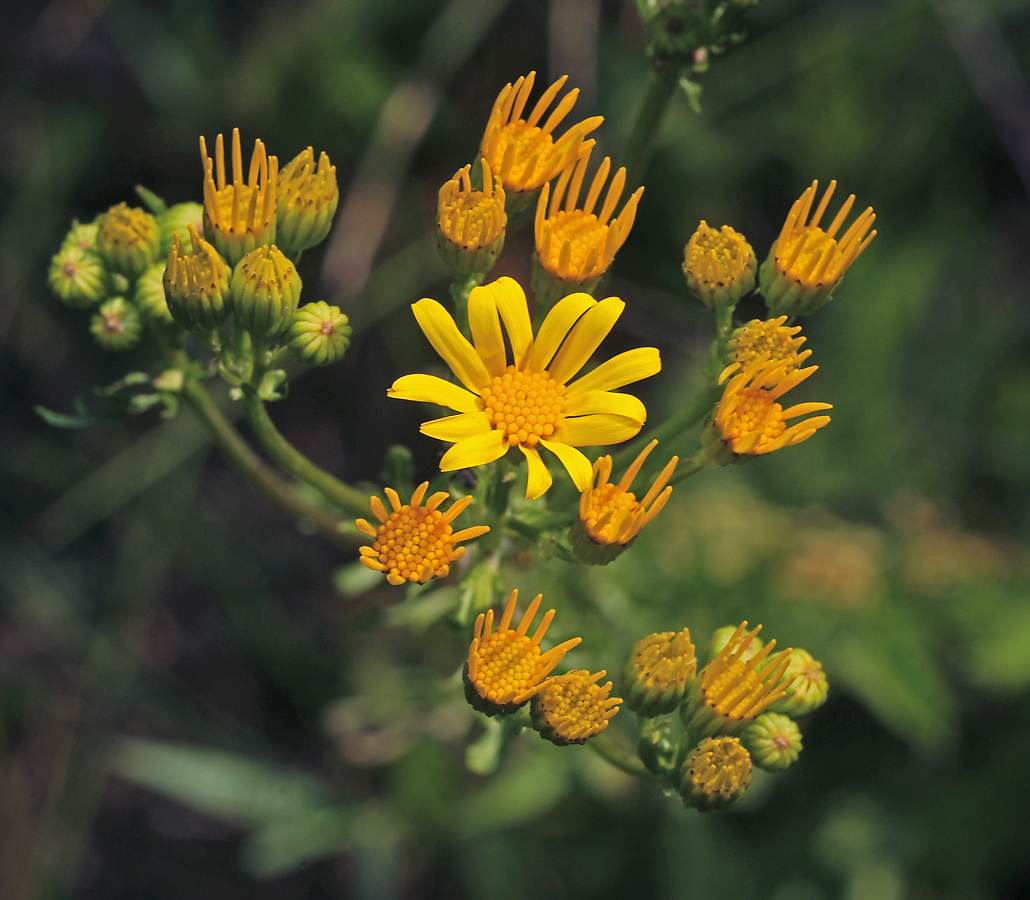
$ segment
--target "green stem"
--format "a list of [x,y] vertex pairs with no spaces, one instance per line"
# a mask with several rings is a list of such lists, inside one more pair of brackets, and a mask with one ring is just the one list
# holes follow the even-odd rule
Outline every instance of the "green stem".
[[662,781],[663,779],[648,770],[639,759],[606,735],[601,734],[591,738],[585,743],[596,753],[612,765],[629,774],[647,781]]
[[705,384],[690,401],[659,426],[650,431],[643,437],[638,439],[614,456],[613,471],[620,471],[630,464],[649,442],[656,439],[661,443],[672,439],[700,422],[711,410],[721,395],[721,388],[712,386],[707,380]]
[[677,88],[677,80],[664,77],[650,70],[647,90],[642,104],[639,109],[621,159],[621,163],[627,170],[626,187],[632,190],[641,184],[654,143],[671,100]]
[[320,492],[332,503],[345,512],[358,516],[368,515],[369,510],[368,499],[363,493],[339,480],[318,466],[301,453],[281,434],[272,421],[263,402],[252,390],[245,389],[243,403],[251,426],[260,443],[274,460],[287,471]]
[[669,484],[678,484],[701,470],[712,467],[703,450],[699,450],[691,459],[685,460],[682,464],[678,466],[674,474],[670,479]]
[[450,294],[453,302],[455,321],[464,336],[471,339],[471,335],[468,320],[468,299],[472,289],[482,283],[485,273],[472,273],[463,275],[456,273],[450,287]]

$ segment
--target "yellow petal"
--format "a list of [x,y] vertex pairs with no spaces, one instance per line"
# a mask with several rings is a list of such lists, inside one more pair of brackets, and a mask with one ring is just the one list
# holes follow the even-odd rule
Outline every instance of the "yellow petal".
[[544,440],[541,440],[541,444],[558,457],[569,473],[577,489],[582,492],[590,488],[593,480],[593,473],[591,464],[584,454],[568,444]]
[[468,299],[468,311],[469,323],[476,351],[491,376],[499,376],[503,373],[507,365],[505,348],[493,290],[494,285],[476,287],[471,292]]
[[597,304],[596,300],[587,293],[573,293],[558,301],[547,315],[536,338],[531,365],[533,371],[540,372],[547,368],[565,337],[582,315]]
[[477,402],[478,397],[457,385],[435,376],[423,374],[411,374],[397,379],[387,392],[389,397],[408,400],[430,402],[453,409],[459,412],[474,412],[478,410]]
[[643,403],[637,398],[628,394],[603,391],[579,392],[566,403],[565,416],[577,416],[595,414],[614,414],[633,419],[642,424],[646,421],[646,410]]
[[485,366],[472,345],[461,334],[452,318],[440,304],[430,298],[423,298],[412,306],[415,317],[430,343],[459,379],[472,391],[477,393],[491,380]]
[[556,355],[549,369],[552,378],[561,383],[566,383],[580,370],[608,334],[623,311],[625,304],[619,298],[611,297],[601,301],[586,312],[573,328],[564,344]]
[[548,490],[552,483],[552,477],[542,460],[539,453],[534,447],[530,447],[520,444],[519,448],[526,457],[528,464],[528,476],[526,498],[531,500],[539,498]]
[[595,390],[609,391],[657,374],[661,368],[660,352],[655,348],[646,347],[623,352],[603,363],[586,375],[569,385],[567,395],[569,399],[583,392]]
[[618,415],[597,414],[566,419],[554,433],[554,441],[568,444],[574,447],[612,444],[622,442],[635,436],[641,429],[641,423]]
[[451,471],[483,465],[500,458],[506,451],[508,447],[499,430],[492,430],[488,433],[465,438],[451,446],[440,461],[441,471]]
[[533,337],[526,296],[520,285],[511,277],[503,277],[492,283],[494,301],[502,319],[513,351],[514,363],[519,369],[523,369],[533,350]]
[[492,429],[484,412],[473,412],[431,420],[421,424],[420,431],[430,437],[449,442],[454,443],[469,437],[485,434]]

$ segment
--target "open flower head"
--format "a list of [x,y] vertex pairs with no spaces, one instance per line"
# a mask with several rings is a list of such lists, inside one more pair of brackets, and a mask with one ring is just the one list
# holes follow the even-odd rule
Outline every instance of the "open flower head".
[[623,167],[615,173],[603,202],[598,209],[601,193],[611,169],[610,159],[606,157],[594,177],[581,206],[580,197],[592,147],[577,158],[570,159],[563,169],[552,196],[549,183],[544,185],[537,204],[535,230],[537,276],[534,284],[538,301],[549,307],[562,295],[574,289],[590,290],[607,268],[627,238],[632,227],[643,188],[639,188],[628,198],[617,218],[614,213],[625,189],[626,171]]
[[792,716],[801,716],[809,714],[822,705],[827,699],[829,687],[827,679],[820,662],[814,659],[811,654],[801,648],[795,648],[791,655],[791,663],[787,670],[786,674],[795,678],[786,691],[786,695],[773,705],[772,711]]
[[500,179],[494,176],[485,158],[480,157],[479,164],[482,177],[482,190],[473,189],[471,181],[471,165],[466,165],[441,187],[438,196],[438,245],[442,256],[451,268],[460,274],[485,273],[492,267],[503,247],[507,217],[505,210],[505,195]]
[[601,457],[593,465],[591,486],[580,494],[579,517],[570,530],[569,539],[574,551],[582,561],[597,564],[607,564],[623,551],[664,507],[672,493],[672,486],[666,486],[678,463],[678,457],[673,456],[660,473],[642,499],[638,500],[630,487],[645,461],[658,442],[655,440],[649,443],[627,470],[618,483],[611,483],[612,460],[610,456]]
[[204,172],[204,235],[227,261],[233,267],[246,254],[261,246],[274,244],[276,237],[276,189],[278,178],[278,162],[276,157],[268,156],[263,143],[257,139],[251,158],[248,177],[244,178],[239,129],[234,128],[232,140],[232,182],[226,180],[223,137],[220,133],[216,139],[214,160],[209,157],[204,137],[200,136],[200,150]]
[[768,453],[803,442],[831,420],[828,415],[813,416],[788,427],[785,420],[831,409],[833,405],[820,402],[800,403],[784,410],[778,401],[785,393],[809,377],[819,367],[813,366],[787,373],[789,363],[766,359],[764,355],[757,358],[747,367],[730,378],[714,415],[703,430],[702,443],[714,464],[741,463],[754,456]]
[[592,674],[585,670],[573,670],[568,673],[550,678],[542,690],[532,698],[531,717],[534,729],[545,738],[560,746],[576,743],[580,744],[605,730],[609,722],[617,713],[622,698],[608,696],[613,683],[597,684],[607,675],[605,670]]
[[572,638],[547,651],[541,651],[540,645],[555,615],[555,610],[548,610],[531,638],[528,632],[542,601],[542,595],[537,595],[524,614],[517,629],[511,628],[519,591],[514,590],[508,600],[497,629],[493,631],[494,617],[492,609],[478,616],[463,677],[466,697],[474,708],[488,715],[512,713],[543,688],[550,673],[559,663],[567,651],[582,642],[580,637]]
[[776,644],[775,640],[770,641],[747,661],[743,658],[753,638],[761,629],[760,625],[749,633],[745,621],[736,630],[730,640],[712,661],[706,665],[694,683],[681,709],[682,721],[692,733],[699,737],[738,732],[785,695],[787,686],[794,680],[785,674],[790,662],[790,649],[783,650],[773,658],[769,658]]
[[818,180],[813,182],[791,208],[779,235],[759,273],[760,287],[768,308],[774,316],[808,314],[815,312],[828,300],[847,270],[875,237],[876,231],[870,231],[876,216],[871,207],[856,218],[842,236],[837,237],[854,203],[854,194],[846,200],[825,231],[820,225],[836,186],[836,181],[832,181],[812,214],[812,209],[818,189]]
[[643,716],[652,717],[672,712],[679,704],[696,673],[697,660],[694,646],[691,640],[689,630],[685,628],[681,631],[651,634],[636,643],[622,670],[621,688],[628,707]]
[[581,121],[556,138],[552,133],[571,111],[578,96],[578,89],[569,90],[545,120],[544,115],[566,82],[568,76],[562,76],[545,91],[527,116],[523,117],[535,80],[535,71],[502,89],[495,102],[484,133],[481,152],[509,195],[523,195],[535,190],[558,175],[567,161],[577,156],[584,136],[599,126],[604,118],[597,116]]
[[433,493],[423,506],[422,501],[430,485],[425,481],[413,493],[410,504],[402,504],[398,494],[391,488],[384,488],[392,509],[388,511],[380,499],[373,495],[370,500],[371,509],[379,523],[375,525],[364,519],[357,519],[356,526],[374,543],[360,548],[360,561],[369,569],[385,572],[390,583],[397,586],[408,582],[423,583],[434,577],[445,577],[449,572],[450,564],[464,556],[465,548],[454,545],[489,532],[489,526],[473,526],[457,532],[453,532],[452,523],[468,506],[472,498],[467,496],[455,501],[445,514],[438,507],[451,496],[446,492]]
[[725,224],[720,230],[712,229],[703,219],[686,246],[682,266],[690,291],[708,308],[719,306],[733,306],[754,288],[757,261],[751,246],[740,233]]
[[295,258],[303,251],[319,244],[328,235],[339,200],[339,192],[335,169],[325,152],[321,152],[316,165],[313,147],[308,147],[287,164],[279,174],[276,192],[276,240],[288,257]]
[[413,305],[415,316],[428,339],[464,387],[431,375],[417,374],[400,377],[388,391],[390,397],[434,403],[456,410],[458,414],[426,422],[420,428],[425,435],[453,443],[441,459],[441,470],[450,471],[487,464],[503,456],[511,447],[518,447],[529,463],[527,498],[540,497],[553,482],[539,452],[541,446],[558,457],[581,492],[591,487],[592,465],[577,447],[623,442],[639,433],[647,414],[638,398],[613,390],[659,372],[661,364],[657,348],[639,348],[621,353],[575,381],[571,380],[587,362],[621,315],[625,303],[614,297],[599,301],[582,292],[565,297],[551,310],[534,338],[525,294],[516,282],[506,277],[472,290],[467,307],[473,344],[463,337],[450,315],[433,299],[423,299]]
[[685,805],[691,806],[703,812],[726,808],[738,802],[743,796],[752,779],[753,770],[750,756],[740,741],[733,737],[717,737],[703,739],[689,757],[684,761],[680,784],[680,793]]
[[720,377],[720,383],[735,371],[745,369],[757,359],[763,357],[771,362],[786,363],[784,374],[790,374],[811,356],[811,350],[800,350],[801,346],[807,339],[799,334],[802,326],[788,326],[786,322],[788,317],[784,315],[767,321],[755,319],[735,330],[728,346],[728,365]]

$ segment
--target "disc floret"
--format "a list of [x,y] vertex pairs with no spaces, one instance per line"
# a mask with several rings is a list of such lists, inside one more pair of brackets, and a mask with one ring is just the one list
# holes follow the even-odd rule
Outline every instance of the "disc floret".
[[560,746],[576,743],[580,744],[605,730],[609,722],[617,713],[623,699],[608,696],[613,683],[598,684],[607,675],[605,670],[592,674],[586,670],[573,670],[565,674],[548,679],[542,691],[534,696],[531,705],[531,717],[534,729],[545,738]]
[[683,267],[689,290],[708,308],[719,306],[733,306],[754,288],[757,263],[754,251],[742,235],[726,224],[717,230],[709,226],[703,219],[685,247]]
[[726,808],[740,801],[751,781],[753,772],[750,756],[740,741],[733,737],[716,737],[702,740],[683,764],[680,786],[680,793],[685,805],[691,806],[702,812]]
[[691,640],[689,630],[685,628],[679,632],[668,632],[651,634],[636,643],[623,668],[621,682],[621,689],[628,707],[643,716],[652,717],[672,712],[679,704],[696,672],[697,662],[695,648]]

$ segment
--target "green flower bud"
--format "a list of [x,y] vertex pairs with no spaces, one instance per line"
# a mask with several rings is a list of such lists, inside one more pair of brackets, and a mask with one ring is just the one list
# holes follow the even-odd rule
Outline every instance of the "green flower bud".
[[241,259],[233,271],[230,290],[234,312],[243,327],[259,340],[269,339],[285,330],[293,320],[303,283],[292,264],[274,244],[270,247],[265,245],[250,252]]
[[172,249],[169,254],[164,275],[164,285],[167,304],[172,317],[177,323],[191,332],[202,333],[220,327],[229,312],[226,296],[229,285],[230,270],[213,246],[199,237],[192,226],[187,226],[192,245],[199,250],[187,253],[177,235]]
[[76,244],[65,243],[52,259],[48,275],[48,284],[59,300],[70,307],[82,309],[88,308],[99,302],[107,294],[108,280],[106,271],[101,260],[96,254],[82,249]]
[[135,305],[144,318],[168,324],[172,323],[172,317],[167,304],[164,283],[164,275],[166,268],[166,261],[160,261],[150,266],[141,274],[136,283],[134,298]]
[[696,656],[688,628],[678,633],[670,632],[652,634],[637,642],[623,667],[621,679],[621,692],[628,708],[648,718],[672,712],[679,704],[696,672]]
[[115,297],[103,303],[91,321],[90,330],[97,342],[104,348],[111,351],[124,351],[132,348],[138,343],[142,329],[141,319],[136,309],[122,297]]
[[[174,237],[176,233],[186,236],[191,225],[196,233],[203,236],[203,205],[193,202],[186,202],[171,206],[163,213],[157,217],[160,234],[160,254],[162,258],[166,257],[174,245]],[[187,251],[191,252],[196,249],[188,240],[184,245]]]
[[327,365],[340,361],[349,345],[351,331],[347,316],[336,307],[322,301],[307,304],[298,310],[286,333],[286,341],[291,351],[306,365]]
[[85,250],[97,252],[97,241],[99,226],[96,222],[81,224],[76,219],[64,239],[63,246],[73,245]]
[[690,291],[709,309],[719,306],[732,307],[754,288],[757,262],[754,252],[743,236],[728,226],[724,226],[718,231],[710,227],[703,220],[686,246],[682,268]]
[[313,148],[309,147],[290,162],[281,172],[278,179],[276,217],[276,240],[290,257],[296,257],[303,251],[320,243],[328,235],[339,200],[335,166],[331,166],[327,154],[321,152],[316,169]]
[[803,649],[795,648],[791,651],[791,662],[785,673],[788,678],[793,677],[793,681],[786,689],[786,695],[769,708],[773,711],[796,717],[806,715],[818,708],[826,701],[828,693],[828,681],[819,662]]
[[703,739],[683,764],[680,776],[679,791],[685,805],[693,807],[703,812],[727,808],[739,802],[751,781],[753,772],[750,755],[740,741],[732,737],[717,737]]
[[[723,650],[737,632],[737,626],[728,625],[717,629],[713,634],[705,650],[704,658],[707,663],[712,660]],[[757,654],[764,646],[764,641],[756,635],[752,635],[750,642],[739,658],[745,663]]]
[[158,258],[160,250],[160,235],[156,220],[152,215],[139,208],[131,208],[124,202],[111,208],[100,218],[97,239],[97,250],[110,268],[130,278],[135,278]]
[[747,749],[756,765],[768,771],[782,771],[796,761],[802,748],[801,733],[796,723],[788,717],[777,713],[767,712],[759,717],[741,733],[740,740]]

